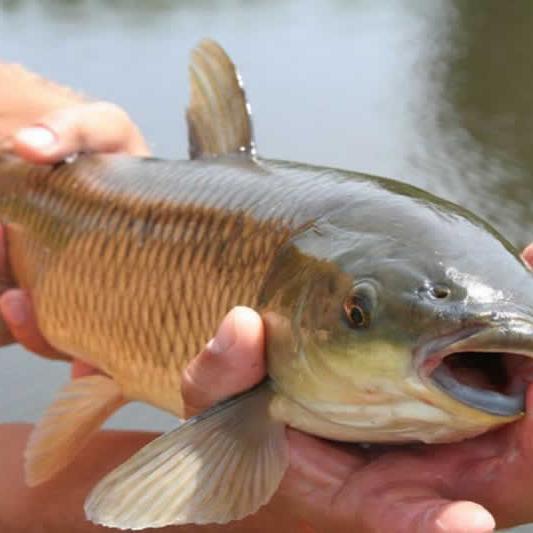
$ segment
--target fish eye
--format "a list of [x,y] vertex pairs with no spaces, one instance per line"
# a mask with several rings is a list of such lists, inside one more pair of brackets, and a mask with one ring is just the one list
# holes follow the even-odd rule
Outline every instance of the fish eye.
[[434,285],[429,288],[429,293],[432,298],[439,299],[445,299],[449,297],[451,293],[451,289],[448,286],[440,284],[436,284],[438,285]]
[[362,307],[354,303],[352,303],[347,307],[346,312],[351,326],[357,328],[366,327],[369,321],[367,316]]
[[374,290],[370,287],[365,287],[365,290],[360,287],[355,287],[344,303],[344,312],[349,326],[354,329],[366,328],[370,326],[371,320],[371,312],[375,297]]

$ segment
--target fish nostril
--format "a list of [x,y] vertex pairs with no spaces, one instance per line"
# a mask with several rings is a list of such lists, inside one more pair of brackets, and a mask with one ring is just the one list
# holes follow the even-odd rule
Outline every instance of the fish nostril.
[[448,286],[440,284],[436,285],[434,285],[429,288],[429,294],[430,294],[432,298],[439,299],[444,299],[448,298],[451,294],[451,290]]
[[490,321],[494,323],[498,322],[501,318],[501,312],[495,311],[491,311],[488,316],[489,316]]

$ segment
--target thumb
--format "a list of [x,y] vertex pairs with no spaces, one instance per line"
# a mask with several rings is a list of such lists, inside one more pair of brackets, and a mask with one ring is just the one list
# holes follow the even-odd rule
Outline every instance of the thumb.
[[19,130],[13,140],[13,149],[18,155],[35,163],[54,163],[63,159],[72,154],[79,152],[125,152],[137,155],[147,155],[149,152],[142,136],[125,111],[113,104],[104,102],[96,102],[78,105],[57,111],[43,117],[37,125]]
[[235,307],[223,320],[215,336],[206,346],[204,350],[193,359],[185,369],[182,379],[182,395],[184,400],[186,417],[192,416],[216,403],[236,394],[243,392],[260,382],[266,376],[266,365],[264,355],[264,330],[261,318],[254,310],[244,307]]
[[374,494],[373,501],[364,511],[366,530],[371,531],[395,531],[399,533],[489,533],[495,530],[495,521],[491,514],[483,507],[475,503],[467,501],[453,501],[442,498],[432,488],[415,487],[396,487],[378,495]]

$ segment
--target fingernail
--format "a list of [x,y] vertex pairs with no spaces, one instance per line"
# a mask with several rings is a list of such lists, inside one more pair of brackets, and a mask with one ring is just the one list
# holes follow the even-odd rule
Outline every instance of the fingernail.
[[494,517],[484,508],[481,505],[466,501],[459,501],[443,505],[437,505],[433,510],[436,519],[435,524],[439,529],[439,531],[470,531],[480,533],[486,533],[494,531],[495,525]]
[[48,148],[55,144],[57,139],[54,133],[50,130],[44,127],[31,127],[22,129],[15,135],[18,141],[39,149]]
[[209,341],[206,347],[211,353],[218,355],[222,354],[230,349],[235,344],[236,338],[236,334],[233,313],[229,313],[223,320],[214,338]]
[[20,326],[27,322],[28,318],[27,305],[25,299],[16,295],[6,295],[2,300],[2,308],[8,321],[15,326]]

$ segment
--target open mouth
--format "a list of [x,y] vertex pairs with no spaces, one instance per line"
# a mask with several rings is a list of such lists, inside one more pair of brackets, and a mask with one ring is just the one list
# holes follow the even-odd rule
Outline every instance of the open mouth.
[[511,416],[519,414],[525,410],[525,395],[527,383],[519,371],[533,361],[526,356],[508,353],[466,352],[457,352],[446,356],[430,375],[433,382],[448,394],[463,403],[492,414],[503,416]]
[[438,339],[426,345],[422,351],[423,360],[422,365],[423,373],[433,384],[453,398],[465,404],[490,414],[501,416],[516,416],[525,410],[525,395],[528,383],[533,381],[533,353],[525,344],[533,344],[533,338],[529,334],[526,339],[521,331],[513,341],[512,332],[493,329],[484,329],[473,333]]

